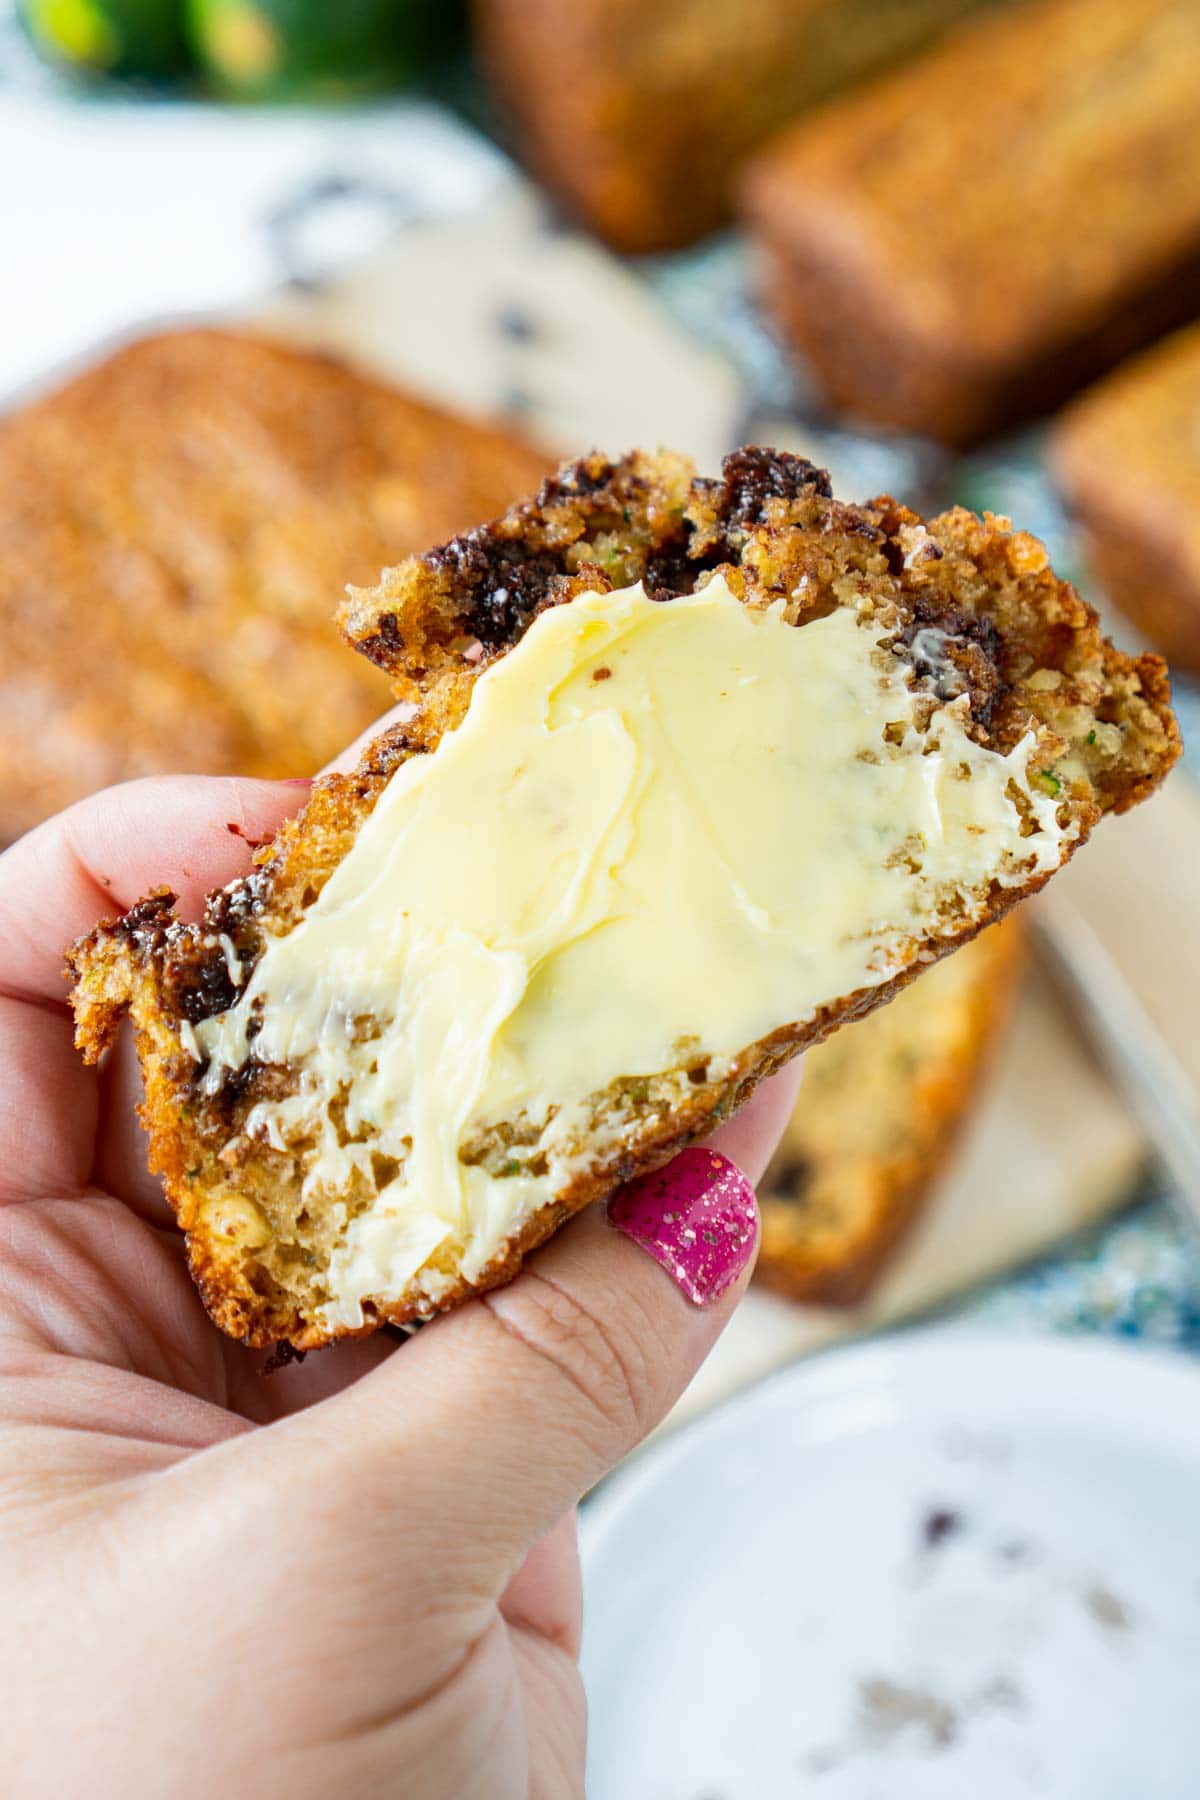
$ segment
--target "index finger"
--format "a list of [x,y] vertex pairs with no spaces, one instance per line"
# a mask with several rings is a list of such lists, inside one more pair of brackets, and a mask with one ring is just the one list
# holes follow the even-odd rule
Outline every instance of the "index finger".
[[21,838],[0,857],[0,995],[33,1004],[65,1005],[62,953],[101,919],[122,913],[153,887],[169,886],[178,895],[182,912],[194,915],[206,893],[247,870],[253,845],[270,834],[303,803],[307,786],[237,778],[180,776],[133,781],[82,800]]
[[[703,1308],[684,1298],[660,1265],[590,1207],[537,1253],[513,1282],[443,1316],[361,1381],[273,1434],[280,1490],[307,1491],[327,1514],[331,1484],[345,1484],[360,1500],[353,1555],[373,1567],[389,1567],[399,1550],[421,1544],[430,1568],[443,1568],[449,1554],[459,1580],[468,1566],[487,1581],[506,1582],[534,1542],[663,1416],[693,1375],[732,1313],[750,1273],[746,1263],[734,1284]],[[795,1100],[800,1071],[795,1063],[760,1086],[744,1111],[709,1142],[724,1154],[737,1149],[749,1177],[762,1174]],[[380,1596],[383,1607],[405,1601],[398,1591]]]

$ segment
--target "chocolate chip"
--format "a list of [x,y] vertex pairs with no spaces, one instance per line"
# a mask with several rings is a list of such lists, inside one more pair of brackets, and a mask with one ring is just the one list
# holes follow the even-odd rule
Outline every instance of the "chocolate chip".
[[961,1532],[965,1522],[962,1514],[955,1510],[945,1507],[930,1508],[924,1516],[921,1527],[922,1545],[928,1550],[938,1549],[951,1538]]
[[755,446],[747,446],[725,457],[722,464],[722,485],[725,491],[726,525],[746,529],[764,521],[766,502],[770,499],[795,500],[805,493],[814,493],[825,498],[833,497],[830,475],[804,458],[793,454]]

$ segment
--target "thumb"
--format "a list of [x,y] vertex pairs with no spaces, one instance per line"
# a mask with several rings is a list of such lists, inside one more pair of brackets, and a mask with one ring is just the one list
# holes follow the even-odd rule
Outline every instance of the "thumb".
[[794,1103],[800,1072],[795,1066],[763,1085],[745,1110],[700,1148],[686,1151],[663,1170],[619,1192],[605,1215],[590,1208],[536,1255],[515,1281],[440,1319],[353,1387],[289,1424],[337,1444],[350,1481],[386,1469],[401,1493],[405,1535],[469,1552],[464,1558],[486,1581],[505,1579],[539,1537],[663,1418],[719,1337],[748,1281],[757,1245],[757,1215],[750,1178],[760,1177]]

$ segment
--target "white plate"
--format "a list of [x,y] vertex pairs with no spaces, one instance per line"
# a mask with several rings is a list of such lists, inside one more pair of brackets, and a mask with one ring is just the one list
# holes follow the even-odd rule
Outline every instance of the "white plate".
[[589,1800],[942,1800],[1008,1800],[1035,1794],[1059,1800],[1179,1800],[1200,1795],[1200,1369],[1182,1358],[1094,1341],[984,1336],[946,1326],[835,1354],[790,1369],[644,1456],[591,1502],[582,1525],[587,1613],[583,1664],[591,1703]]

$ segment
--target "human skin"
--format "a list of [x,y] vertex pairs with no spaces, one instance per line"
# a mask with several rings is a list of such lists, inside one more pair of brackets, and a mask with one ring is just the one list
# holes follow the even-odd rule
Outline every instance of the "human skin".
[[[61,955],[69,941],[167,881],[193,917],[205,892],[244,871],[248,841],[266,838],[305,797],[300,785],[182,777],[130,784],[85,801],[28,835],[0,858],[0,1466],[0,1784],[8,1800],[51,1794],[132,1797],[404,1796],[404,1800],[564,1800],[583,1793],[585,1702],[577,1665],[581,1604],[574,1520],[575,1502],[662,1418],[717,1338],[744,1290],[750,1266],[709,1306],[691,1304],[655,1262],[594,1208],[563,1229],[510,1286],[465,1305],[399,1346],[387,1335],[331,1348],[268,1377],[263,1358],[222,1336],[204,1315],[136,1119],[137,1064],[127,1040],[95,1071],[74,1052]],[[793,1104],[798,1073],[785,1070],[712,1142],[756,1180]]]

